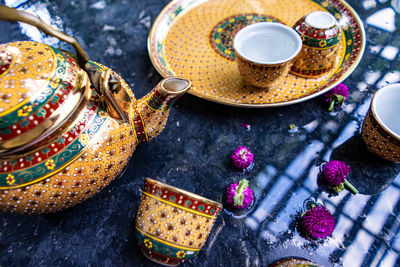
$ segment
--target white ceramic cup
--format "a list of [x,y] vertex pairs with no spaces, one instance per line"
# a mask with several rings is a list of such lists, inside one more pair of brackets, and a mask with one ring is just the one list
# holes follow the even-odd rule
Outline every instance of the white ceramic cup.
[[369,110],[364,120],[362,131],[362,137],[367,146],[370,151],[387,160],[395,162],[400,162],[400,84],[392,84],[378,90],[373,96]]
[[261,22],[247,26],[239,31],[235,36],[233,41],[233,45],[236,55],[239,71],[243,78],[254,86],[261,87],[273,87],[280,79],[285,76],[289,70],[293,60],[301,50],[302,46],[302,41],[298,33],[290,27],[279,23],[271,22]]

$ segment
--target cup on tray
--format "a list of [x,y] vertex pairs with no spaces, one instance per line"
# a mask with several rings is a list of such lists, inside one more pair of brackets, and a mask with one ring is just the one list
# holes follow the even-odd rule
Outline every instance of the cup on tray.
[[302,46],[302,41],[299,35],[291,28],[283,24],[272,22],[259,22],[245,27],[236,34],[233,41],[233,46],[236,56],[237,65],[242,78],[254,86],[265,88],[273,88],[286,76],[292,64],[294,59],[300,51]]
[[291,68],[291,73],[305,77],[317,77],[325,75],[334,68],[336,62],[339,45],[341,38],[341,33],[340,28],[334,16],[327,12],[321,11],[314,11],[303,17],[295,23],[294,28],[300,35],[303,41],[303,46],[301,51],[294,61],[294,62]]
[[400,84],[392,84],[378,90],[373,97],[367,114],[364,120],[362,128],[362,138],[365,143],[368,150],[376,154],[382,158],[390,161],[400,163]]
[[208,236],[219,213],[222,209],[222,204],[178,188],[147,178],[146,177],[145,186],[142,194],[141,203],[138,210],[136,226],[136,237],[140,247],[145,256],[151,260],[164,265],[175,266],[185,261],[193,258],[200,250],[206,241]]

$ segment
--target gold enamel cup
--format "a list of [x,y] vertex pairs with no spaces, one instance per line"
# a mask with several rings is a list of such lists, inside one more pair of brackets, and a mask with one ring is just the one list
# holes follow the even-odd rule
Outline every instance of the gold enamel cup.
[[222,204],[178,188],[147,178],[145,184],[137,217],[136,230],[136,237],[145,256],[151,260],[164,265],[175,266],[194,257],[200,250],[204,244],[210,232],[219,213],[222,209]]
[[302,46],[302,42],[300,36],[291,28],[282,24],[274,22],[261,22],[247,26],[239,31],[234,38],[233,45],[239,72],[244,80],[256,87],[271,88],[275,87],[287,74],[290,69],[293,60],[300,51]]
[[394,162],[400,162],[400,84],[392,84],[378,90],[373,96],[369,110],[364,120],[362,131],[362,137],[367,147],[367,149],[384,159]]
[[294,27],[303,40],[303,46],[301,51],[294,61],[291,71],[294,74],[305,77],[318,77],[326,74],[334,68],[336,62],[337,54],[341,37],[341,33],[340,28],[334,16],[327,12],[321,11],[314,11],[297,21]]

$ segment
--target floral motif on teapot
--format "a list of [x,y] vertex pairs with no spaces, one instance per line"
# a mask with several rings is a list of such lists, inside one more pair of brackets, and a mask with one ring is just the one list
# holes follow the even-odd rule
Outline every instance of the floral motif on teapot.
[[[68,162],[72,162],[74,159],[82,154],[95,136],[101,129],[103,125],[108,119],[99,115],[104,111],[100,109],[97,102],[92,100],[88,105],[84,116],[68,131],[64,133],[54,141],[39,150],[36,150],[22,157],[15,159],[3,161],[0,167],[0,189],[5,189],[21,187],[43,179],[59,171],[59,169],[65,167]],[[12,184],[6,179],[12,171],[15,180]]]

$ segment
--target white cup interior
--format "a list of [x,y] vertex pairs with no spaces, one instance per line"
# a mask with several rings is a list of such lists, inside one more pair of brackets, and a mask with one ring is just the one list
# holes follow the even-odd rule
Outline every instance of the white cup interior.
[[236,52],[243,58],[249,61],[259,64],[277,64],[286,62],[292,59],[300,52],[302,45],[302,41],[298,33],[290,27],[279,23],[269,22],[260,22],[247,26],[239,31],[234,38],[233,45]]
[[400,84],[394,84],[387,86],[380,89],[376,92],[372,101],[372,109],[379,123],[383,125],[388,131],[399,138],[400,138]]
[[315,11],[310,13],[306,16],[305,21],[307,24],[314,28],[321,29],[328,29],[334,26],[336,22],[336,20],[334,16],[327,12],[321,11]]

